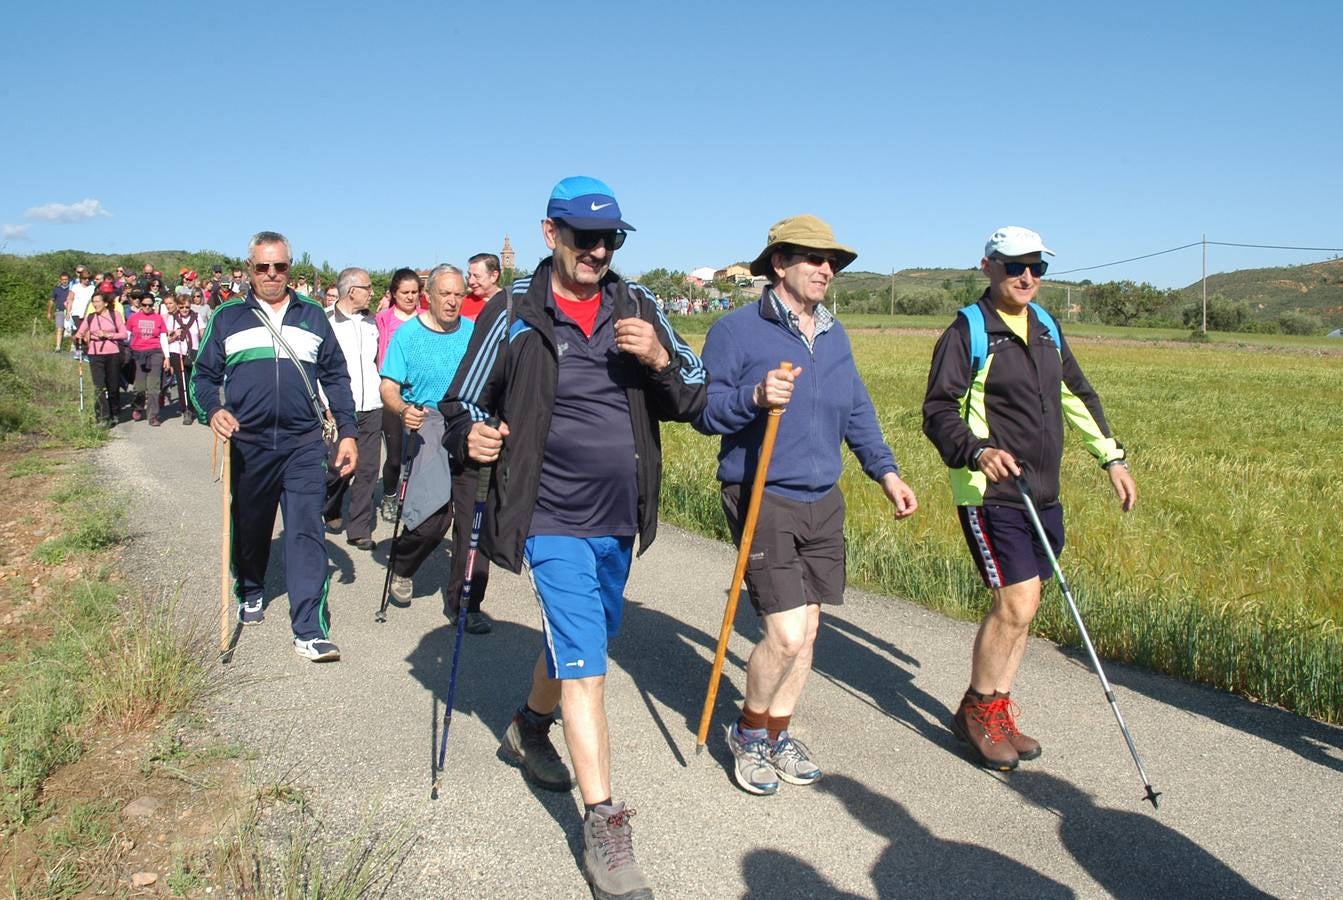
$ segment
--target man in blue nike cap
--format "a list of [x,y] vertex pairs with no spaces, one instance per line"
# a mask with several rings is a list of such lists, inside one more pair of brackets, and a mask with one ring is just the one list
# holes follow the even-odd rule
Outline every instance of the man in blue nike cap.
[[[692,421],[705,404],[705,374],[699,360],[657,310],[652,292],[611,272],[611,259],[631,231],[609,186],[592,177],[570,177],[555,185],[540,227],[551,254],[533,274],[493,297],[480,312],[466,356],[441,406],[446,423],[445,443],[456,458],[494,467],[479,548],[495,563],[516,572],[526,566],[540,605],[545,644],[535,666],[531,691],[505,732],[500,753],[541,788],[570,791],[570,774],[547,736],[557,705],[563,704],[564,735],[584,805],[584,871],[597,897],[646,898],[652,891],[634,859],[629,821],[633,810],[613,800],[604,692],[608,642],[617,635],[636,536],[641,553],[655,537],[661,471],[659,421]],[[485,421],[490,415],[503,420],[494,427]]]

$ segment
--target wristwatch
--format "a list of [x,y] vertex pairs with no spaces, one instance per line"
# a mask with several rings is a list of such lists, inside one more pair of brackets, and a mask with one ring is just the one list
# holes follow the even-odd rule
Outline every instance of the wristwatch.
[[1121,457],[1102,464],[1102,468],[1107,471],[1116,465],[1121,466],[1127,469],[1128,467],[1126,459]]
[[979,471],[979,466],[980,458],[989,447],[980,447],[972,454],[971,463],[971,467]]

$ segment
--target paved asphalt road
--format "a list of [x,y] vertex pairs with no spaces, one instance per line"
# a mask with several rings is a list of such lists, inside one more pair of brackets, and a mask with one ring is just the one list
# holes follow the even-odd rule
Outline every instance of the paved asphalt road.
[[[1150,776],[1163,795],[1159,813],[1151,810],[1097,681],[1081,656],[1032,639],[1017,689],[1023,728],[1043,742],[1045,755],[1007,776],[973,767],[945,725],[965,685],[973,627],[892,598],[854,591],[824,620],[812,676],[794,724],[827,773],[815,787],[788,786],[772,799],[747,795],[732,784],[722,732],[740,701],[744,662],[758,629],[748,605],[738,617],[707,753],[695,755],[694,737],[734,557],[731,548],[664,526],[654,547],[633,565],[622,636],[614,643],[607,689],[616,795],[633,805],[637,855],[660,897],[1197,896],[1341,896],[1343,888],[1343,730],[1114,663],[1108,670]],[[268,621],[242,633],[233,664],[221,668],[210,721],[223,737],[255,747],[259,780],[290,779],[311,799],[330,836],[405,825],[416,837],[388,894],[397,897],[587,897],[577,859],[581,808],[578,797],[534,790],[494,755],[501,735],[524,693],[540,640],[538,612],[525,579],[495,570],[485,608],[498,620],[493,635],[467,636],[442,798],[429,800],[430,729],[445,687],[452,636],[440,617],[447,551],[433,557],[416,578],[416,600],[374,625],[387,542],[370,555],[331,538],[331,603],[342,662],[315,666],[292,653],[280,553],[273,556]],[[124,424],[98,461],[134,491],[132,571],[153,593],[182,591],[182,608],[212,641],[217,626],[219,491],[208,476],[209,431],[172,420],[159,429]],[[184,573],[182,558],[200,561]]]

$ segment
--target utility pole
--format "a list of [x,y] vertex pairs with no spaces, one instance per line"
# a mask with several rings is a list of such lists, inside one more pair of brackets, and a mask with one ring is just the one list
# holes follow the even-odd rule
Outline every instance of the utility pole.
[[890,310],[889,314],[893,317],[895,313],[894,309],[895,303],[895,273],[893,268],[891,273],[890,296]]
[[1206,232],[1202,236],[1202,331],[1206,336],[1207,328],[1207,296],[1206,273]]

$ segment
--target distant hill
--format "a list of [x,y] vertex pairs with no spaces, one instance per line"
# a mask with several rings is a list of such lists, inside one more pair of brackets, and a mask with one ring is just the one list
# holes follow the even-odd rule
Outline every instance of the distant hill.
[[[1208,296],[1219,294],[1231,300],[1245,302],[1255,320],[1272,321],[1284,312],[1297,311],[1319,316],[1330,327],[1343,326],[1343,258],[1286,267],[1247,269],[1209,275],[1207,281]],[[1197,281],[1180,291],[1181,300],[1175,306],[1182,308],[1190,302],[1201,300],[1202,292],[1201,281]]]

